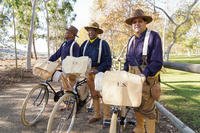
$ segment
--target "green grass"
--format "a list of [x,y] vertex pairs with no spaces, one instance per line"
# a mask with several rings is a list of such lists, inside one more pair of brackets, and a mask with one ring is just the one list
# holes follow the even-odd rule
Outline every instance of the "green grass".
[[166,69],[166,72],[161,74],[162,88],[162,92],[161,101],[165,106],[171,110],[174,115],[178,117],[181,121],[188,125],[191,128],[197,132],[200,132],[200,74],[197,74],[180,71],[170,69]]
[[185,57],[181,56],[183,57],[174,57],[168,60],[172,62],[186,63],[200,64],[200,57],[199,56],[191,57]]

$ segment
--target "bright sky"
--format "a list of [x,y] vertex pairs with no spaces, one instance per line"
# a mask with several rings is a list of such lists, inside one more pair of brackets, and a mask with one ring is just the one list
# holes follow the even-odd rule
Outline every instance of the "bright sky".
[[[79,29],[82,27],[86,26],[90,22],[90,18],[91,14],[90,13],[90,9],[92,6],[92,4],[93,0],[77,0],[74,6],[74,12],[77,14],[76,19],[72,24],[73,25]],[[36,40],[36,48],[38,52],[47,52],[47,48],[46,41],[45,39],[40,39]],[[22,45],[18,45],[18,48],[23,50],[27,50],[27,46]]]
[[92,6],[92,4],[93,0],[77,0],[74,7],[74,12],[77,14],[76,19],[72,24],[73,25],[77,27],[79,30],[82,27],[87,26],[90,21],[91,14],[89,13],[91,12],[90,9]]
[[[94,0],[77,0],[74,6],[74,11],[76,14],[77,15],[75,21],[71,24],[77,27],[79,29],[89,24],[91,16],[91,9],[93,1]],[[165,7],[163,2],[159,3],[159,5],[165,9],[166,9],[166,10],[170,15],[170,12],[174,12],[173,11],[177,5],[178,2],[180,2],[180,0],[168,0],[167,5],[167,7],[165,4]],[[42,39],[38,40],[36,40],[36,43],[36,47],[37,51],[42,52],[47,52],[46,40]],[[23,48],[19,48],[22,49],[26,49],[24,45]],[[40,44],[40,45],[37,45],[38,44]],[[40,48],[43,47],[45,48]],[[41,44],[43,44],[42,46]]]

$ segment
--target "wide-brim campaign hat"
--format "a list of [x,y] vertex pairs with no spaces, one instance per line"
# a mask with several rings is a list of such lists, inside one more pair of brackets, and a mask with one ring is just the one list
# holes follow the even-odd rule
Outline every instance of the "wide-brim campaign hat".
[[85,28],[87,31],[92,28],[93,29],[95,29],[98,34],[102,34],[103,32],[103,30],[99,28],[99,24],[96,22],[91,23],[88,27],[87,25]]
[[72,25],[68,27],[67,26],[66,30],[70,31],[73,35],[79,37],[77,36],[78,30],[75,26]]
[[148,23],[152,22],[152,20],[153,20],[151,16],[145,15],[144,11],[141,9],[136,9],[133,13],[132,17],[129,18],[125,20],[125,23],[130,24],[128,25],[132,25],[132,23],[134,19],[141,18]]

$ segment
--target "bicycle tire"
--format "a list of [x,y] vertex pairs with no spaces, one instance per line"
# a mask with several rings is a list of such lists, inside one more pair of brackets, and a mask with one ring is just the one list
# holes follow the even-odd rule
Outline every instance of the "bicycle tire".
[[[55,105],[50,115],[48,122],[47,129],[47,133],[58,132],[60,133],[65,132],[69,133],[72,130],[76,114],[77,108],[77,102],[74,95],[70,93],[66,93],[61,97]],[[63,110],[64,111],[62,111],[58,109],[62,106],[61,104],[68,106]]]
[[[30,126],[36,123],[41,116],[43,112],[45,109],[46,105],[48,102],[49,95],[48,90],[46,85],[40,84],[36,86],[31,90],[30,90],[24,101],[22,105],[21,117],[21,121],[23,125],[28,126]],[[31,105],[29,108],[29,104]],[[34,101],[31,101],[32,100]]]

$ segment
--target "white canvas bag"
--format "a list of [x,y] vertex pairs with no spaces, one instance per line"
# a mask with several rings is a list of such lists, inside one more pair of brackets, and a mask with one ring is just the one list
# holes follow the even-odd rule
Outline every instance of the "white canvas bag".
[[127,106],[136,107],[140,106],[142,98],[142,94],[143,78],[138,75],[132,74],[125,71],[106,71],[104,74],[102,82],[102,92],[103,102],[107,104],[122,106]]
[[84,74],[89,70],[91,69],[91,59],[86,56],[79,57],[67,56],[62,62],[62,71],[67,74],[80,74],[80,75]]
[[96,74],[95,77],[94,81],[95,85],[95,89],[96,91],[100,91],[101,92],[103,88],[102,83],[103,78],[104,74],[103,72],[100,72]]
[[43,79],[48,80],[46,79],[51,78],[52,75],[55,71],[58,66],[58,63],[57,62],[53,62],[45,60],[37,60],[37,61],[33,68],[33,74],[42,78]]

